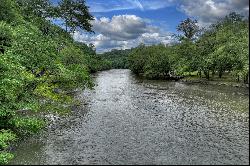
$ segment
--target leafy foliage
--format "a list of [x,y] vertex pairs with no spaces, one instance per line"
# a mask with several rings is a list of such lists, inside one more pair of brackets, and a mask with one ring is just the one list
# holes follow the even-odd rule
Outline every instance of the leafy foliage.
[[17,4],[16,5],[15,1],[11,0],[1,0],[0,7],[0,21],[4,21],[10,23],[14,20],[17,22],[21,21],[22,17],[19,12],[19,10]]
[[6,150],[11,142],[15,140],[16,139],[16,135],[12,132],[9,130],[0,130],[0,152],[1,150],[0,157],[0,162],[1,166],[3,164],[7,164],[9,160],[11,160],[14,156],[13,154],[6,152]]
[[197,20],[192,20],[189,18],[187,18],[187,19],[183,21],[177,26],[177,30],[184,33],[184,37],[189,40],[193,39],[195,36],[200,30],[199,26],[197,24]]
[[140,73],[144,73],[143,75],[147,77],[148,78],[165,78],[170,76],[170,71],[172,71],[173,58],[169,56],[172,55],[171,49],[163,45],[153,46],[145,46],[141,45],[141,46],[131,52],[129,59],[130,64],[132,64],[130,67],[132,71],[139,74]]
[[51,4],[50,0],[16,0],[17,4],[20,6],[24,17],[28,18],[33,16],[45,18],[53,16],[52,9],[53,8]]
[[120,69],[124,69],[128,68],[128,56],[129,54],[133,49],[118,50],[114,49],[109,52],[105,52],[105,53],[99,55],[102,59],[108,61],[110,64],[110,68]]
[[1,152],[3,153],[0,153],[0,164],[8,164],[9,161],[14,158],[14,155],[10,153],[5,152]]
[[59,5],[57,9],[57,13],[58,15],[61,19],[65,20],[66,30],[67,32],[68,27],[71,28],[70,31],[73,32],[75,31],[77,27],[78,27],[83,30],[85,30],[89,32],[93,32],[91,28],[92,28],[92,26],[89,21],[94,20],[93,16],[89,14],[88,8],[85,4],[85,1],[81,0],[62,0]]

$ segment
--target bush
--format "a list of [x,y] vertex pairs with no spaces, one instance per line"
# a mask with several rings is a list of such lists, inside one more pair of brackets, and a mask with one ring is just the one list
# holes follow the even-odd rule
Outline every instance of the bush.
[[14,155],[10,153],[4,152],[0,152],[0,165],[8,164],[9,161],[14,158]]

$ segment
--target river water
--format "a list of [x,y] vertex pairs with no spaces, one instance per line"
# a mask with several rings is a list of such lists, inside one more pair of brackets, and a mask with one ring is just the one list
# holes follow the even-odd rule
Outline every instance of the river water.
[[96,84],[94,90],[86,90],[75,95],[83,104],[73,111],[69,117],[60,119],[41,134],[24,140],[19,143],[14,152],[16,157],[10,164],[106,164],[192,164],[249,164],[249,96],[248,89],[235,88],[222,86],[200,85],[201,84],[189,85],[178,82],[173,82],[154,80],[144,80],[135,76],[128,70],[110,70],[97,73],[93,76]]

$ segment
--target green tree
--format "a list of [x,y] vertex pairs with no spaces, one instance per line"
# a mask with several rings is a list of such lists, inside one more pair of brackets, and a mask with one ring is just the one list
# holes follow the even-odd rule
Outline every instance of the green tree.
[[184,33],[184,38],[187,38],[188,40],[192,40],[195,36],[200,30],[198,25],[197,24],[197,20],[193,20],[189,18],[186,18],[188,19],[182,21],[177,27],[177,30]]
[[65,21],[66,31],[68,31],[68,28],[70,32],[73,32],[78,28],[82,29],[80,30],[85,30],[89,32],[93,32],[92,30],[92,26],[90,22],[92,20],[94,20],[93,16],[89,13],[88,8],[85,4],[85,1],[83,0],[62,0],[59,4],[57,12],[58,12],[58,17],[62,18]]
[[112,49],[111,51],[103,53],[104,54],[100,54],[100,58],[101,56],[102,58],[111,62],[112,68],[124,69],[128,68],[128,57],[129,53],[134,49],[128,49],[122,50]]
[[15,1],[11,0],[1,0],[0,7],[0,21],[4,21],[8,23],[10,23],[14,21],[21,21],[21,17],[22,18],[19,12],[19,10],[17,4],[16,5]]
[[141,45],[134,49],[132,51],[129,55],[128,60],[129,64],[129,68],[135,73],[138,74],[142,74],[147,78],[153,79],[157,79],[161,78],[163,79],[170,78],[174,72],[173,66],[175,66],[174,61],[175,60],[173,55],[174,53],[170,46],[165,46],[161,44],[159,45],[151,46],[147,46]]
[[212,71],[212,75],[216,74],[215,73],[215,64],[213,63],[211,54],[215,51],[216,41],[216,31],[215,31],[211,29],[209,30],[208,30],[203,34],[201,36],[197,41],[195,44],[196,44],[196,56],[197,54],[195,61],[200,78],[203,70],[203,72],[207,79],[211,78],[210,77],[210,71]]
[[157,45],[159,46],[153,46],[146,48],[148,49],[148,53],[146,54],[149,54],[147,61],[144,67],[144,76],[146,76],[148,78],[164,78],[162,79],[168,78],[171,76],[170,73],[172,71],[172,67],[173,63],[171,57],[171,53],[170,49],[162,45]]
[[129,67],[134,73],[139,74],[144,72],[144,67],[146,63],[148,56],[149,55],[146,49],[146,46],[143,44],[141,44],[137,47],[129,54],[128,59]]
[[18,4],[21,8],[23,12],[23,15],[28,18],[33,16],[34,14],[37,17],[48,18],[53,16],[52,9],[53,11],[53,8],[51,4],[50,0],[16,0]]
[[182,69],[183,72],[191,72],[196,71],[198,67],[196,62],[197,58],[196,45],[191,41],[187,39],[183,39],[181,43],[176,47],[176,51],[179,56],[178,55],[179,60],[182,64],[183,68]]
[[248,28],[248,24],[244,21],[242,16],[233,12],[229,14],[229,15],[222,19],[216,24],[212,26],[215,32],[215,39],[216,43],[214,51],[212,54],[213,55],[213,59],[217,72],[218,70],[219,77],[223,77],[222,76],[225,71],[231,71],[238,70],[236,71],[244,70],[244,65],[249,58],[248,48],[249,46],[248,36],[249,32]]

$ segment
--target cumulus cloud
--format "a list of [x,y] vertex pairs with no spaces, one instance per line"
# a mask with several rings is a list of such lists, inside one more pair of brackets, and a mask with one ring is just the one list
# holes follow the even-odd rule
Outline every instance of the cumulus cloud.
[[170,34],[162,32],[163,33],[156,32],[154,33],[145,33],[140,36],[138,40],[140,42],[138,43],[143,43],[147,45],[150,45],[158,43],[168,44],[172,43],[174,39],[173,38]]
[[200,25],[207,26],[217,21],[218,19],[223,17],[227,15],[231,12],[236,12],[241,14],[245,16],[248,16],[249,8],[249,0],[195,0],[189,1],[185,0],[181,0],[179,6],[181,11],[185,13],[189,16],[193,16],[197,17]]
[[135,47],[141,43],[145,43],[146,45],[150,45],[154,44],[161,43],[167,44],[172,42],[173,40],[171,36],[157,27],[149,24],[150,21],[146,20],[134,15],[118,15],[111,18],[111,19],[104,17],[97,19],[97,18],[92,22],[94,31],[98,34],[90,36],[86,34],[82,34],[79,32],[74,32],[73,36],[75,40],[89,44],[92,43],[96,46],[97,52],[101,52],[108,51],[112,49],[125,49]]
[[125,40],[134,39],[140,36],[143,33],[148,32],[152,29],[147,26],[145,21],[141,18],[134,15],[116,15],[118,16],[113,16],[111,20],[110,20],[107,18],[103,17],[99,19],[95,19],[92,24],[93,24],[93,30],[111,38],[115,40]]

